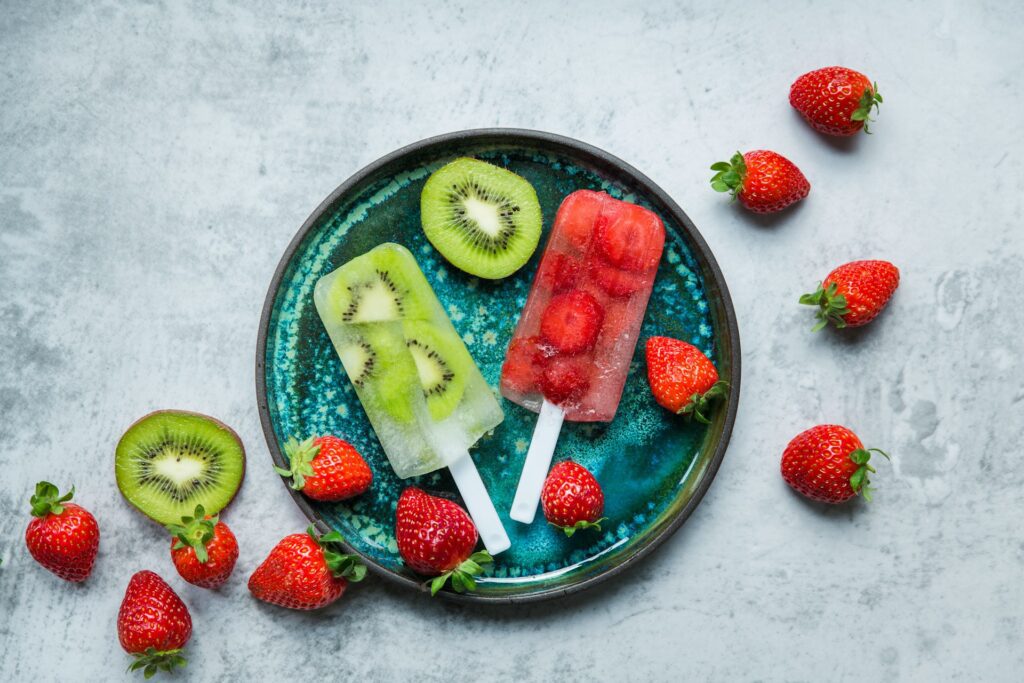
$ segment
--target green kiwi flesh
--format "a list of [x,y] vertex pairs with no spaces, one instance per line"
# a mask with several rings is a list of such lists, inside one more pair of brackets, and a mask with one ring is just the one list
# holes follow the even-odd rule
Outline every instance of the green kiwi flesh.
[[403,346],[400,332],[388,326],[367,325],[350,327],[347,341],[338,348],[339,357],[363,404],[370,410],[380,407],[400,423],[412,422],[414,416],[413,409],[414,391],[418,385],[416,367]]
[[510,171],[476,159],[460,158],[435,171],[427,181],[421,195],[421,219],[427,239],[456,267],[470,274],[489,279],[499,279],[514,273],[526,263],[537,248],[542,226],[542,217],[536,193],[528,181]]
[[403,324],[406,345],[415,364],[420,385],[432,419],[439,421],[448,417],[459,404],[465,389],[466,378],[473,367],[473,361],[457,338],[454,344],[448,335],[439,334],[437,328],[430,323],[422,321],[409,321]]
[[430,314],[421,304],[416,291],[416,283],[409,282],[404,271],[391,252],[383,250],[371,253],[370,258],[354,261],[346,278],[338,278],[331,293],[334,309],[343,324],[379,323],[422,318]]
[[241,485],[245,468],[245,449],[236,433],[218,420],[201,414],[167,409],[146,415],[129,427],[116,446],[115,471],[118,487],[126,499],[143,514],[164,525],[180,523],[182,517],[194,513],[197,504],[202,504],[207,514],[216,515],[231,502]]

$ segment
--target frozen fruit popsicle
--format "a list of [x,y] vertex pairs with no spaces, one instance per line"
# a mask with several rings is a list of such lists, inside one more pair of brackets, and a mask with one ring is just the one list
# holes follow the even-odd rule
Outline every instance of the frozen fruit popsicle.
[[494,555],[508,548],[510,542],[467,450],[481,437],[503,421],[503,412],[411,253],[399,244],[385,243],[354,259],[319,280],[314,291],[315,306],[368,417],[396,474],[402,478],[424,474],[448,466],[488,551]]
[[511,511],[511,518],[524,523],[532,522],[562,421],[611,421],[617,409],[662,252],[665,236],[661,219],[651,211],[600,192],[581,190],[568,195],[561,205],[528,298],[509,347],[501,377],[501,393],[511,401],[540,413]]

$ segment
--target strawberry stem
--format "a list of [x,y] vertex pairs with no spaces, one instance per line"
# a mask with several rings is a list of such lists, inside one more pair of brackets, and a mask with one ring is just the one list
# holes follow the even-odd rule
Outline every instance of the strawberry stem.
[[717,382],[702,395],[698,393],[694,393],[689,399],[687,403],[679,410],[677,414],[686,415],[695,419],[702,424],[711,424],[710,419],[705,416],[708,409],[710,401],[717,398],[724,398],[728,393],[730,386],[728,382],[721,380]]
[[571,537],[579,530],[591,528],[601,531],[600,523],[606,520],[606,517],[602,517],[592,522],[585,520],[578,520],[575,524],[571,525],[562,526],[551,523],[554,527],[561,529],[567,537]]
[[855,493],[863,496],[868,502],[872,501],[872,493],[874,489],[869,486],[869,478],[867,474],[877,472],[869,463],[872,452],[877,453],[891,460],[890,456],[885,452],[876,448],[872,448],[866,449],[860,448],[850,452],[849,459],[858,466],[850,478],[850,484],[852,489]]
[[158,651],[150,646],[142,653],[135,653],[136,660],[128,668],[128,672],[143,669],[144,679],[150,679],[159,671],[172,672],[177,668],[182,668],[186,666],[187,661],[182,654],[183,650],[179,649],[164,651]]
[[41,481],[36,484],[35,493],[30,499],[32,515],[42,518],[50,514],[59,515],[63,513],[64,509],[63,503],[72,499],[75,490],[73,485],[69,492],[61,496],[58,487],[49,482]]
[[875,121],[870,116],[871,112],[873,108],[879,108],[883,100],[882,96],[878,93],[877,83],[873,83],[872,86],[865,89],[859,101],[858,106],[851,115],[851,120],[864,122],[863,130],[867,134],[871,134],[869,128],[869,122]]
[[358,554],[340,553],[328,546],[344,543],[344,537],[336,530],[322,535],[318,535],[314,526],[310,525],[307,529],[307,533],[318,543],[322,550],[325,562],[333,575],[338,578],[344,578],[353,583],[362,581],[366,577],[367,568]]
[[844,316],[850,313],[845,295],[837,294],[838,284],[833,282],[826,286],[820,282],[815,292],[802,295],[798,302],[804,305],[819,306],[819,311],[815,314],[819,322],[812,328],[812,332],[819,331],[831,323],[839,330],[847,326]]
[[432,597],[438,593],[450,579],[454,592],[462,593],[475,591],[476,587],[475,577],[481,575],[484,571],[484,566],[493,563],[493,557],[485,550],[474,553],[452,570],[445,572],[423,584],[424,588],[429,585]]
[[215,527],[219,521],[219,517],[215,515],[207,519],[204,508],[200,503],[196,508],[193,516],[183,516],[180,524],[173,524],[166,527],[176,540],[173,546],[174,550],[188,547],[192,547],[199,562],[204,565],[209,559],[207,546],[214,536]]
[[712,164],[710,169],[716,171],[715,175],[711,178],[710,183],[713,189],[719,192],[730,192],[735,199],[742,189],[747,170],[743,155],[737,151],[727,163],[723,161]]
[[318,454],[320,449],[319,445],[315,444],[313,436],[301,442],[291,436],[285,443],[284,451],[289,463],[289,468],[283,468],[274,466],[274,470],[283,477],[293,479],[290,485],[293,490],[303,490],[305,482],[305,478],[314,475],[314,470],[311,464],[313,460]]

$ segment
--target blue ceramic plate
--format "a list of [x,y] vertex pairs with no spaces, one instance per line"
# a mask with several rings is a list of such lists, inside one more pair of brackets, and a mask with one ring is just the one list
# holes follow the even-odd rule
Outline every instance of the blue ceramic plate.
[[[316,280],[384,241],[398,242],[412,251],[488,382],[497,387],[504,354],[527,294],[557,208],[564,197],[577,189],[596,189],[652,209],[662,217],[667,231],[665,250],[616,419],[610,424],[565,424],[554,459],[573,458],[592,471],[605,490],[605,521],[601,531],[587,530],[569,538],[539,517],[530,527],[511,521],[507,516],[537,415],[502,399],[506,420],[472,454],[511,537],[512,548],[499,556],[474,595],[460,596],[445,589],[444,595],[470,601],[532,601],[560,596],[592,585],[627,568],[673,533],[700,502],[724,456],[737,408],[740,362],[738,330],[725,282],[705,242],[682,210],[659,188],[633,168],[605,152],[569,138],[525,130],[491,129],[452,133],[410,145],[374,162],[344,183],[314,211],[288,247],[273,278],[263,312],[257,349],[257,393],[262,424],[274,463],[283,466],[282,445],[289,436],[335,434],[351,442],[370,463],[375,481],[368,493],[344,503],[320,504],[292,491],[297,504],[322,530],[337,529],[376,574],[419,590],[424,580],[402,564],[393,533],[396,500],[405,486],[412,484],[458,497],[447,469],[404,482],[395,476],[354,393],[312,303]],[[541,247],[521,270],[500,282],[479,280],[452,267],[426,240],[420,224],[420,191],[430,173],[458,156],[473,156],[509,169],[527,179],[536,189],[545,222]],[[643,347],[652,334],[685,339],[703,349],[732,387],[729,400],[717,407],[710,427],[669,414],[653,401],[646,380]]]

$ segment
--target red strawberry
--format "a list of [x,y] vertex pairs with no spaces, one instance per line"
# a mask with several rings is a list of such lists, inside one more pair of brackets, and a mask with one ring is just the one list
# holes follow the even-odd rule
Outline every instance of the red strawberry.
[[659,217],[652,212],[636,205],[617,201],[620,211],[615,219],[607,222],[600,222],[596,231],[597,246],[600,253],[609,263],[623,270],[642,272],[646,271],[656,264],[660,258],[665,238],[664,228]]
[[798,434],[787,446],[781,459],[781,472],[784,479],[794,490],[811,499],[827,503],[841,503],[859,494],[870,501],[872,489],[868,486],[868,473],[876,471],[869,463],[870,453],[875,452],[890,457],[879,449],[865,449],[857,436],[847,428],[837,425],[818,425]]
[[706,415],[709,399],[727,395],[728,383],[719,380],[717,370],[708,358],[695,346],[682,341],[666,337],[656,336],[648,339],[646,345],[647,374],[650,386],[656,401],[663,407],[675,413],[690,415],[705,424],[711,424]]
[[575,249],[582,251],[587,247],[604,203],[604,197],[603,193],[586,190],[581,190],[572,193],[565,198],[559,208],[556,217],[555,224],[560,226],[560,233],[565,236]]
[[238,542],[229,527],[216,516],[207,516],[202,505],[197,505],[194,516],[183,517],[180,525],[168,525],[168,530],[174,537],[171,542],[171,558],[180,576],[189,583],[209,589],[216,589],[223,585],[231,575],[239,554]]
[[540,324],[540,331],[543,338],[561,353],[572,354],[583,352],[593,347],[599,333],[603,317],[603,309],[594,297],[585,291],[576,290],[558,295],[551,299],[543,313]]
[[834,66],[820,69],[802,75],[790,87],[789,102],[816,131],[835,136],[853,136],[862,129],[867,133],[871,110],[882,103],[882,98],[874,84],[863,74],[844,67]]
[[366,568],[356,555],[342,554],[328,547],[344,540],[336,531],[317,537],[314,527],[310,526],[305,533],[298,533],[287,536],[278,543],[250,577],[248,587],[253,596],[268,603],[295,610],[313,610],[327,606],[341,597],[350,581],[359,582],[365,577]]
[[81,582],[88,578],[93,568],[99,545],[99,527],[92,514],[76,504],[67,502],[73,497],[74,487],[62,497],[55,485],[45,481],[38,483],[31,501],[33,519],[27,527],[25,538],[28,549],[33,558],[49,571],[70,582]]
[[801,296],[799,302],[806,305],[819,306],[817,316],[820,320],[812,329],[816,332],[832,322],[837,328],[862,326],[872,321],[888,303],[899,284],[899,269],[890,262],[878,260],[861,260],[842,265],[831,271],[815,292]]
[[583,397],[589,388],[589,381],[587,368],[582,362],[569,358],[556,358],[542,371],[539,381],[539,386],[545,398],[556,404],[560,404]]
[[502,384],[517,393],[524,394],[535,392],[540,370],[547,361],[541,345],[541,339],[535,336],[527,338],[514,338],[510,345],[502,368],[501,377]]
[[542,488],[541,503],[545,517],[549,523],[562,529],[569,538],[578,530],[593,527],[600,531],[604,501],[602,489],[594,477],[587,469],[572,461],[564,461],[556,464],[549,473]]
[[476,590],[474,577],[484,572],[481,565],[494,561],[486,551],[473,552],[479,538],[476,527],[464,509],[452,501],[430,495],[415,487],[407,487],[401,495],[396,510],[396,539],[399,552],[407,565],[417,573],[435,577],[431,582],[431,594],[435,595],[451,577],[452,589],[459,593]]
[[798,168],[786,158],[772,151],[757,150],[741,154],[737,152],[729,162],[717,162],[710,167],[717,172],[711,179],[712,188],[720,192],[731,192],[745,208],[756,213],[770,213],[779,211],[806,197],[810,189],[810,184]]
[[289,469],[274,467],[279,475],[292,478],[291,487],[316,500],[334,502],[347,499],[363,493],[371,486],[373,477],[371,469],[356,449],[347,442],[334,436],[323,436],[316,438],[310,438],[300,443],[293,437],[285,443],[285,452],[289,461]]
[[557,252],[545,255],[537,275],[537,280],[553,293],[559,293],[571,289],[574,285],[580,270],[579,263],[571,257]]
[[181,652],[191,636],[192,624],[189,612],[185,604],[164,580],[152,571],[144,570],[135,574],[130,580],[117,617],[117,629],[120,643],[124,650],[137,658],[128,670],[143,669],[145,678],[150,678],[158,671],[170,672],[187,664]]
[[644,276],[633,272],[626,271],[598,262],[591,263],[590,274],[592,278],[604,292],[613,297],[626,297],[637,291],[645,282]]

